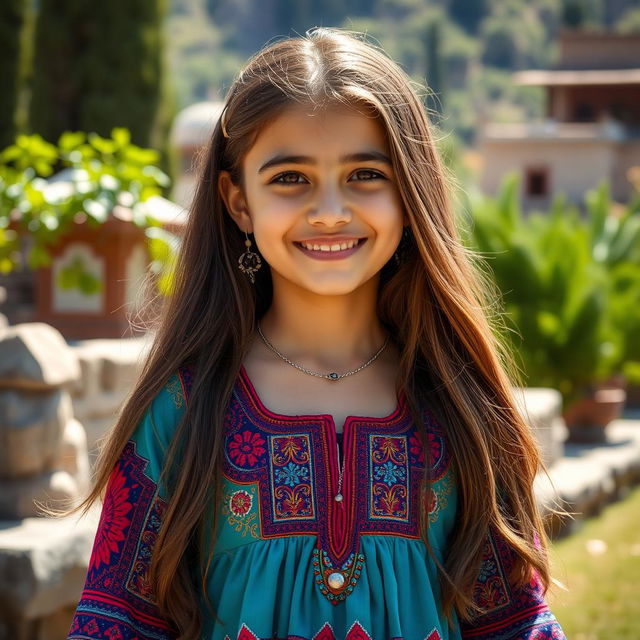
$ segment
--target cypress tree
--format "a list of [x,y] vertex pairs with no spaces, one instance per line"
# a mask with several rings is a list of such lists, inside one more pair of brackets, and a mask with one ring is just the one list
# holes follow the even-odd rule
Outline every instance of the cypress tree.
[[426,101],[427,107],[441,114],[443,110],[445,99],[445,77],[441,49],[441,39],[442,25],[440,19],[435,19],[429,23],[426,29],[424,41],[424,45],[426,57],[426,81],[430,91]]
[[25,0],[4,0],[0,5],[0,75],[3,79],[3,89],[0,93],[0,149],[6,147],[14,141],[16,133],[16,107],[18,101],[21,57],[20,53],[21,45],[21,37],[25,14]]
[[118,2],[89,3],[82,0],[41,0],[37,21],[33,89],[30,113],[31,130],[54,142],[64,130],[94,131],[107,136],[114,126],[123,126],[131,130],[133,143],[142,146],[152,146],[163,92],[162,24],[165,13],[165,0],[130,0],[126,3]]
[[487,0],[450,0],[448,7],[449,13],[453,20],[469,33],[476,34],[479,24],[488,11]]

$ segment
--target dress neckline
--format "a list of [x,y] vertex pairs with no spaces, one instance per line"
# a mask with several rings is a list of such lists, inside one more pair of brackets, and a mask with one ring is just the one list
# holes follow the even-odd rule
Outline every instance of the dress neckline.
[[[243,364],[240,365],[240,378],[246,391],[252,400],[255,407],[263,417],[274,420],[281,421],[293,421],[326,420],[330,421],[337,433],[335,421],[331,414],[284,414],[273,411],[266,407],[259,396]],[[345,417],[344,426],[353,421],[363,421],[384,424],[395,424],[404,418],[408,405],[405,392],[402,388],[396,395],[396,407],[389,415],[380,417],[359,415],[349,415]]]

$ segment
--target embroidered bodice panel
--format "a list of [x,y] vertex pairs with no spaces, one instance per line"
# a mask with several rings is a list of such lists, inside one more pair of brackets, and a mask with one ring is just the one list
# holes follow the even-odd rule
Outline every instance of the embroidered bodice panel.
[[[453,465],[448,453],[444,431],[427,411],[419,435],[402,396],[395,412],[384,418],[348,417],[345,427],[343,501],[336,501],[337,461],[334,423],[330,416],[282,416],[265,409],[243,371],[237,382],[225,421],[224,499],[218,507],[222,528],[216,542],[206,592],[224,620],[220,625],[203,601],[203,640],[353,640],[566,640],[546,602],[538,576],[518,589],[509,582],[515,554],[496,532],[489,533],[473,596],[485,612],[470,623],[448,625],[443,615],[437,569],[418,532],[418,513],[428,514],[430,543],[437,558],[442,560],[457,508]],[[82,596],[71,624],[68,640],[103,638],[174,640],[178,634],[159,609],[150,578],[150,562],[167,504],[160,478],[169,444],[188,404],[193,372],[188,367],[171,377],[150,405],[114,468],[107,489]],[[429,494],[419,495],[419,480],[427,464],[432,477]]]
[[[259,541],[286,536],[316,536],[318,541],[317,550],[318,575],[327,578],[334,571],[343,572],[345,590],[332,588],[324,578],[321,587],[337,597],[348,591],[347,581],[361,570],[360,535],[381,535],[420,539],[419,519],[421,508],[428,514],[430,542],[436,550],[442,550],[453,522],[454,508],[454,476],[443,432],[431,414],[425,410],[427,456],[403,392],[398,397],[398,404],[393,413],[384,418],[347,416],[342,437],[344,466],[341,488],[339,492],[339,462],[334,421],[330,415],[288,416],[272,412],[263,405],[243,367],[235,387],[225,421],[224,492],[219,531],[215,549],[216,554]],[[428,494],[421,493],[420,482],[429,459],[432,484]]]

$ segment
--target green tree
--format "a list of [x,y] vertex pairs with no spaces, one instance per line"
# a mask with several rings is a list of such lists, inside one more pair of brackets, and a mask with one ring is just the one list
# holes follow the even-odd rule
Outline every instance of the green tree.
[[565,27],[577,28],[586,26],[603,25],[603,13],[604,9],[602,0],[563,0],[562,11],[562,22]]
[[115,125],[125,127],[131,131],[132,139],[136,144],[150,146],[159,139],[160,118],[164,116],[164,126],[168,125],[168,114],[162,108],[162,97],[166,95],[164,82],[162,27],[165,11],[165,0],[131,0],[127,2],[86,3],[81,0],[41,0],[36,26],[33,89],[30,110],[30,129],[51,141],[56,141],[65,130],[90,130],[106,136]]
[[25,14],[25,0],[7,0],[0,5],[0,75],[3,80],[3,90],[0,94],[0,148],[6,146],[12,142],[16,134],[16,123],[15,119],[19,88],[20,70],[20,44]]
[[448,10],[450,15],[454,21],[465,29],[469,33],[475,34],[481,21],[484,17],[488,9],[487,4],[487,0],[450,0]]
[[426,57],[426,81],[431,91],[427,97],[427,105],[430,110],[434,110],[441,114],[444,110],[445,96],[445,77],[441,52],[441,42],[442,24],[440,20],[436,19],[429,23],[426,29],[424,41]]

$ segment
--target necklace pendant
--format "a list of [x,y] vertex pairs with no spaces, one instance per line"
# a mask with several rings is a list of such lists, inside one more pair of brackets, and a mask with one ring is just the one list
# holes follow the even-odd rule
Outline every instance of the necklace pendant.
[[334,499],[335,499],[336,502],[342,502],[343,498],[342,494],[341,493],[337,493],[339,494],[336,494]]
[[332,372],[328,374],[329,379],[334,380],[338,380],[339,378],[339,374],[335,372]]

